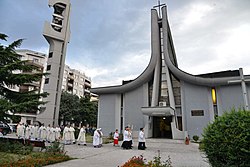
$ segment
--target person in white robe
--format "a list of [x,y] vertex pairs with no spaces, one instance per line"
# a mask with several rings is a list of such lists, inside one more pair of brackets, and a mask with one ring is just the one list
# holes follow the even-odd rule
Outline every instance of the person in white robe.
[[43,123],[39,129],[40,138],[39,136],[40,140],[41,141],[46,141],[47,131],[46,132],[46,127],[44,125]]
[[51,127],[49,123],[46,129],[46,140],[49,141],[50,141],[50,137],[51,131],[50,132]]
[[24,138],[24,132],[25,128],[23,124],[24,123],[19,123],[17,126],[17,134],[18,138]]
[[145,150],[146,149],[145,142],[146,142],[145,138],[144,129],[142,128],[140,128],[140,131],[138,137],[138,149],[141,150]]
[[25,139],[30,139],[30,135],[31,133],[30,130],[31,132],[30,125],[26,125],[25,128]]
[[75,134],[75,130],[72,124],[69,129],[70,133],[70,143],[73,144],[75,143],[75,135],[74,132]]
[[30,125],[30,140],[35,140],[35,129],[34,125]]
[[39,136],[39,129],[38,125],[35,124],[34,127],[34,136],[35,140],[38,140]]
[[82,145],[86,146],[86,138],[85,134],[86,134],[85,126],[82,126],[82,128],[80,130],[77,141],[78,141],[78,145]]
[[99,147],[100,141],[99,143],[100,138],[100,134],[99,131],[98,133],[99,129],[97,129],[94,131],[93,138],[93,145],[95,148],[99,148],[100,146]]
[[103,141],[102,136],[103,138],[103,133],[101,128],[99,128],[99,131],[98,131],[100,135],[99,142],[99,146],[102,147]]
[[123,142],[121,147],[124,149],[131,149],[132,148],[130,140],[131,140],[131,136],[130,129],[129,127],[125,127],[125,129],[123,135]]
[[49,141],[51,142],[55,142],[56,138],[56,128],[55,127],[51,127],[50,130]]
[[64,144],[70,144],[70,140],[71,138],[70,129],[69,131],[70,128],[68,124],[67,127],[66,125],[63,131],[63,136]]
[[57,141],[59,141],[61,138],[61,129],[58,125],[55,129],[56,132],[55,133],[56,137],[55,135]]

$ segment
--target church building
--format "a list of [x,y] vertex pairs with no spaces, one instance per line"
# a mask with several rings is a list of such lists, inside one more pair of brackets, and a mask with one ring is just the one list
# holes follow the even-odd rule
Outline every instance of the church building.
[[225,111],[229,111],[233,108],[237,109],[240,108],[249,109],[250,79],[250,75],[243,75],[243,71],[241,68],[238,70],[226,71],[197,75],[193,75],[179,69],[172,38],[171,32],[167,15],[167,6],[163,5],[158,13],[156,9],[151,9],[151,58],[149,64],[142,74],[132,81],[124,81],[122,85],[94,88],[90,91],[99,95],[98,118],[97,126],[102,128],[104,135],[106,135],[118,128],[121,133],[126,126],[131,126],[135,138],[140,128],[144,128],[146,137],[178,139],[183,139],[188,135],[191,137],[195,135],[201,136],[203,129],[209,122],[213,122],[216,117],[222,115]]

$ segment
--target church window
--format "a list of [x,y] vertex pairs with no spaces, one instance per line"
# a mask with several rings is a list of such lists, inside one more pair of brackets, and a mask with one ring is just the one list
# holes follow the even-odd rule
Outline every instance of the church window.
[[211,91],[212,100],[213,104],[214,114],[214,118],[218,117],[218,113],[217,102],[217,96],[216,89],[214,88],[212,88]]

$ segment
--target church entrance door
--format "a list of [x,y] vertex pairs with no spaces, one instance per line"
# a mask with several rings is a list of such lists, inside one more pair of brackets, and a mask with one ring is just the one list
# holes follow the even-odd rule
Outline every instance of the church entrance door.
[[162,117],[164,116],[158,117],[159,116],[154,116],[153,119],[153,137],[156,138],[168,138],[172,139],[172,133],[171,128],[172,116],[166,116]]

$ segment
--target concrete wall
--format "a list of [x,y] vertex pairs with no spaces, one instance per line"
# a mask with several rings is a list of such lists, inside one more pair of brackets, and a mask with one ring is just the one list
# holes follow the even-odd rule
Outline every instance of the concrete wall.
[[120,109],[117,104],[119,103],[120,95],[118,94],[105,94],[107,95],[103,95],[99,96],[98,122],[97,128],[101,127],[103,132],[105,136],[108,136],[110,132],[114,132],[116,128],[120,129],[117,126],[117,122],[118,120],[118,123],[120,118],[116,118],[116,117],[120,111]]
[[144,91],[143,86],[140,87],[132,91],[128,92],[124,94],[124,114],[125,118],[124,123],[125,127],[127,125],[133,126],[133,131],[139,131],[139,129],[145,126],[144,119],[144,117],[141,111],[141,107],[144,106],[143,89]]
[[221,87],[217,89],[217,93],[218,107],[218,111],[219,115],[222,115],[225,111],[229,111],[233,108],[237,109],[236,110],[241,107],[242,109],[244,106],[244,102],[242,92],[241,84],[236,84],[238,85],[221,86]]
[[[182,83],[182,111],[185,116],[184,117],[185,126],[186,126],[184,130],[187,130],[190,137],[194,136],[192,135],[197,135],[201,136],[203,129],[208,123],[212,118],[211,117],[211,112],[213,112],[212,108],[211,93],[209,88],[204,86],[199,86],[190,84],[185,82],[186,83]],[[191,110],[204,110],[204,116],[191,116]]]
[[[212,100],[211,95],[211,88],[204,86],[199,86],[182,81],[182,90],[181,88],[182,95],[182,102],[183,122],[184,130],[187,130],[190,137],[197,135],[201,136],[204,127],[206,127],[208,123],[214,121],[214,112]],[[244,106],[241,84],[231,85],[216,87],[217,103],[218,113],[220,117],[225,111],[229,111],[233,108],[237,109]],[[191,116],[191,110],[204,110],[204,116]],[[248,93],[250,93],[250,90],[248,89]]]

